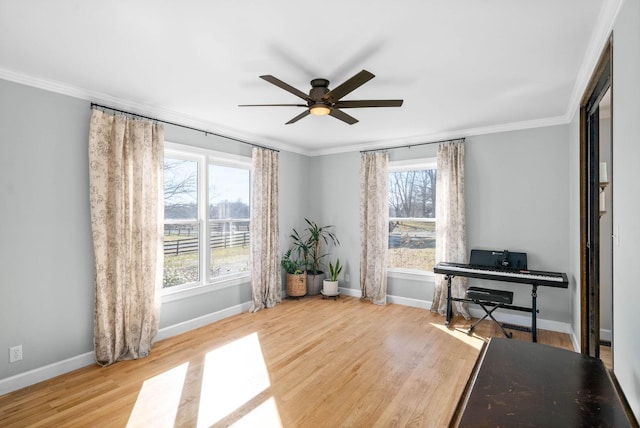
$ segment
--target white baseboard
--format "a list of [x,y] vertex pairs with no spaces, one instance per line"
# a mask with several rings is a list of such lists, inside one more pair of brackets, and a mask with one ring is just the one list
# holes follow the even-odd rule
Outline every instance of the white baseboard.
[[[0,395],[6,394],[72,371],[95,363],[95,357],[93,352],[87,353],[41,367],[0,380]],[[211,323],[249,310],[251,303],[247,302],[226,309],[174,325],[160,329],[154,341],[165,339]]]
[[223,319],[238,314],[248,311],[251,305],[251,302],[247,302],[230,307],[214,313],[207,314],[203,316],[190,320],[160,329],[154,340],[155,341],[163,340],[209,324]]
[[360,298],[362,297],[362,293],[360,289],[346,288],[340,287],[339,290],[342,295],[344,295],[352,297],[356,297]]
[[[573,342],[574,350],[579,351],[579,346],[571,325],[567,323],[537,318],[537,328],[568,334]],[[526,326],[531,326],[531,316],[525,315],[520,315],[502,311],[500,312],[496,311],[494,315],[497,320],[504,323]],[[400,296],[387,295],[387,302],[407,306],[420,308],[430,310],[432,302],[430,301],[408,298]],[[357,297],[361,297],[361,289],[340,288],[341,294]],[[470,314],[476,318],[481,318],[484,314],[481,308],[470,307]],[[602,336],[603,339],[607,336]]]
[[570,335],[574,349],[574,351],[579,353],[581,352],[581,348],[580,343],[577,336],[573,330],[572,328],[572,333],[571,331]]
[[430,310],[432,302],[423,300],[409,298],[398,296],[388,295],[386,300],[390,303],[419,308],[423,309]]
[[78,356],[72,357],[62,361],[54,363],[22,373],[0,380],[0,396],[8,393],[49,379],[66,373],[95,363],[95,357],[93,352],[89,352]]
[[[497,311],[492,315],[499,321],[503,323],[518,325],[526,327],[531,327],[531,316],[514,314],[503,312],[498,313]],[[568,334],[572,334],[572,329],[570,324],[556,321],[537,318],[537,328],[547,330]],[[470,307],[470,314],[476,318],[481,318],[485,313],[482,309]]]

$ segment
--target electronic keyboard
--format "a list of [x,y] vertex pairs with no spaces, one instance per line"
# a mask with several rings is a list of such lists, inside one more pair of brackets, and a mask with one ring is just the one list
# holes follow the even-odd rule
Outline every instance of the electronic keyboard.
[[483,266],[446,262],[440,262],[434,268],[434,273],[447,275],[468,277],[491,280],[545,286],[564,288],[568,288],[568,280],[566,274],[562,273],[530,270],[526,269],[506,269],[490,266]]
[[[537,342],[537,286],[544,286],[562,288],[568,288],[568,279],[565,273],[538,271],[526,269],[526,255],[522,252],[522,258],[515,265],[509,257],[509,253],[505,250],[504,252],[491,252],[491,256],[498,255],[494,265],[467,264],[448,262],[438,262],[432,271],[437,274],[444,274],[447,282],[447,305],[445,325],[449,325],[452,318],[452,301],[475,302],[463,296],[452,297],[451,282],[453,277],[466,277],[514,283],[527,284],[531,286],[531,307],[516,306],[509,304],[500,304],[501,308],[527,312],[531,313],[531,323],[532,341]],[[483,257],[489,252],[482,250],[476,250],[476,255],[472,252],[475,260],[483,260],[479,256]],[[495,256],[488,259],[493,263]],[[509,266],[520,266],[513,269]]]

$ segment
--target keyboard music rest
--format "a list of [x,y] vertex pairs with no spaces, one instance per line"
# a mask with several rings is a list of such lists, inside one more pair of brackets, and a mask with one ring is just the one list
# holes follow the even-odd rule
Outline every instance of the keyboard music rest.
[[471,249],[469,260],[469,264],[474,265],[516,269],[527,269],[527,253],[515,252],[507,250],[493,250]]
[[453,298],[451,295],[451,279],[456,276],[463,277],[468,277],[489,280],[531,285],[532,289],[531,294],[531,307],[524,307],[512,305],[504,305],[504,308],[532,313],[531,318],[532,341],[537,343],[537,286],[546,286],[558,288],[568,288],[568,280],[566,274],[556,272],[510,269],[497,269],[493,267],[477,266],[458,263],[444,262],[439,262],[434,268],[434,273],[444,275],[447,282],[447,309],[445,325],[449,325],[452,317],[451,310],[451,301],[463,301],[472,302],[471,300],[463,298]]

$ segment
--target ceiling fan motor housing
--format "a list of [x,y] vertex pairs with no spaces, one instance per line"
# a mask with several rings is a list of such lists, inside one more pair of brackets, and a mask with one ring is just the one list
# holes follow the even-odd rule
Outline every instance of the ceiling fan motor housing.
[[323,101],[322,98],[325,94],[329,92],[328,86],[330,82],[326,79],[317,78],[310,81],[312,88],[309,93],[309,98],[314,101],[309,101],[309,106],[316,104],[321,104],[329,106],[332,104]]

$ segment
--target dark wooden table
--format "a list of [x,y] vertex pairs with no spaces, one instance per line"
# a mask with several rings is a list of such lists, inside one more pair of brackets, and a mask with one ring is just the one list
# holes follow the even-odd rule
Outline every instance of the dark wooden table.
[[450,426],[471,427],[622,427],[637,426],[637,422],[629,420],[625,407],[614,385],[601,360],[577,353],[536,343],[500,338],[492,338],[481,354],[465,391],[459,402]]

